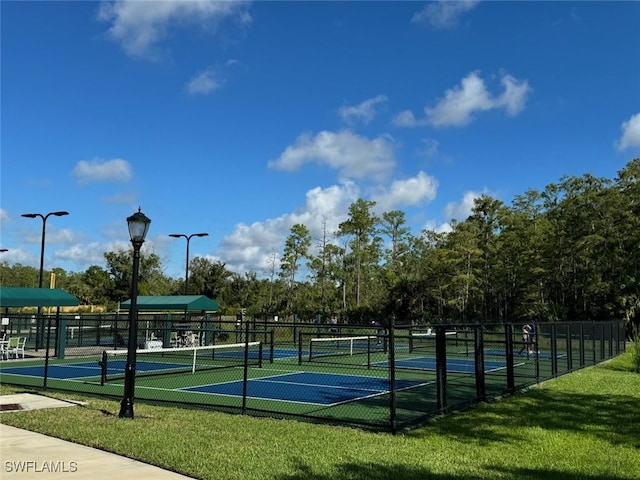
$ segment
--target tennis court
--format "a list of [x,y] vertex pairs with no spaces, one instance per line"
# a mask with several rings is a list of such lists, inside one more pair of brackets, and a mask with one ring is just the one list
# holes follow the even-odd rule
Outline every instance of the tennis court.
[[[256,399],[286,401],[325,406],[334,406],[345,403],[364,399],[389,393],[389,380],[385,378],[353,375],[312,372],[296,372],[249,379],[246,385],[247,398]],[[243,380],[183,388],[181,391],[241,397],[245,388]],[[396,380],[395,386],[398,391],[420,386],[427,383],[409,380]]]
[[[505,357],[507,353],[503,350],[497,349],[485,349],[484,352],[485,355],[494,356]],[[551,359],[552,357],[551,352],[545,351],[538,351],[537,354],[538,358],[543,359]],[[527,353],[526,350],[520,352],[514,350],[513,355],[515,357],[527,357]],[[556,358],[561,358],[566,357],[566,352],[556,352]],[[528,354],[532,357],[537,355],[533,353]]]
[[[615,354],[620,344],[614,333],[598,342],[583,335],[568,343],[569,328],[562,330],[559,339],[553,329],[540,328],[538,354],[517,356],[521,345],[517,330],[500,327],[470,326],[452,333],[449,327],[437,327],[439,334],[417,329],[398,330],[392,337],[367,327],[345,329],[341,332],[277,323],[272,330],[240,331],[226,337],[200,332],[200,343],[215,340],[216,344],[169,348],[146,346],[136,351],[135,401],[162,402],[202,408],[287,418],[292,417],[392,431],[415,424],[459,405],[464,406],[481,399],[502,395]],[[0,362],[0,374],[4,383],[78,392],[113,398],[122,398],[128,349],[104,350],[98,345],[66,350],[67,356],[36,357]],[[587,330],[579,323],[575,331]],[[506,351],[514,351],[513,356],[507,358]],[[476,361],[483,364],[477,370]]]
[[[48,377],[53,379],[72,380],[89,379],[96,376],[98,381],[100,380],[101,368],[95,360],[95,362],[85,362],[58,364],[49,365],[47,373]],[[3,367],[1,370],[2,375],[12,375],[28,377],[37,377],[44,378],[45,372],[45,365],[24,365],[26,366]]]
[[[396,359],[395,364],[396,368],[435,371],[437,366],[436,358],[432,357],[412,357],[414,358]],[[452,373],[467,373],[471,374],[475,373],[475,361],[471,359],[447,359],[446,364],[446,371]],[[505,362],[493,361],[484,361],[484,371],[488,373],[506,369],[507,366]],[[389,363],[386,361],[382,362],[377,362],[373,365],[384,367],[388,367]],[[524,365],[524,363],[518,363],[513,366],[519,366]]]

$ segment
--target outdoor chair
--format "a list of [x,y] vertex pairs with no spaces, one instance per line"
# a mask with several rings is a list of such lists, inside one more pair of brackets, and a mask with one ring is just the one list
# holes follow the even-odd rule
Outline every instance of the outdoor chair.
[[7,338],[3,337],[0,341],[0,359],[4,360],[8,359],[8,347],[9,341]]
[[20,358],[20,354],[23,359],[25,356],[25,349],[26,337],[11,337],[8,342],[7,351],[8,358]]

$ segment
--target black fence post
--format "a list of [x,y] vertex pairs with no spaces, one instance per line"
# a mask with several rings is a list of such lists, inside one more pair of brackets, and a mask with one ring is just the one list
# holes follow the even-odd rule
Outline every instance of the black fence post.
[[584,324],[580,323],[579,327],[580,334],[579,349],[580,367],[584,367],[585,365],[585,343],[584,328]]
[[446,348],[446,327],[442,325],[437,325],[435,329],[436,331],[436,373],[437,395],[437,405],[439,412],[446,413],[447,409],[447,373]]
[[481,325],[476,325],[474,331],[474,349],[475,369],[476,389],[477,399],[483,402],[486,398],[486,392],[484,360],[484,350],[483,329]]
[[556,327],[555,323],[550,323],[550,340],[551,362],[551,376],[556,377],[558,372],[557,357],[557,336]]
[[[46,342],[44,374],[43,383],[43,389],[46,390],[47,388],[48,373],[49,355],[50,342],[51,330],[51,317],[49,314],[47,322]],[[57,318],[59,319],[59,306],[57,312]],[[44,327],[42,332],[44,335]]]
[[567,326],[566,344],[567,360],[567,369],[570,373],[573,369],[573,360],[572,337],[572,325],[570,322]]
[[505,349],[506,359],[505,357],[507,372],[507,390],[510,394],[515,392],[515,378],[514,365],[513,342],[513,325],[509,323],[505,325]]
[[390,395],[390,430],[394,435],[396,432],[396,422],[397,424],[395,389],[395,337],[395,315],[392,315],[389,328],[389,373]]
[[[248,372],[249,350],[249,344],[250,322],[246,320],[245,325],[245,336],[244,359],[243,381],[242,396],[242,413],[244,414],[246,410],[247,395],[248,379]],[[261,355],[261,352],[258,353]]]

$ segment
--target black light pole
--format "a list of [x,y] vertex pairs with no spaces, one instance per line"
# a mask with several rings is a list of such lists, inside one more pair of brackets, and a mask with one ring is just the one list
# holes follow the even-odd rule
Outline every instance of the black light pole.
[[189,262],[189,245],[191,238],[195,236],[198,237],[203,237],[208,236],[208,233],[195,233],[190,235],[182,234],[169,234],[170,237],[178,238],[182,237],[186,239],[187,243],[186,248],[186,265],[185,280],[184,295],[188,295],[188,284]]
[[[22,214],[21,216],[28,218],[35,218],[40,217],[42,221],[41,251],[39,273],[39,288],[43,287],[44,256],[45,248],[46,222],[50,215],[59,216],[65,216],[69,214],[68,212],[64,211],[49,212],[45,215],[38,213],[34,213]],[[37,351],[42,345],[42,337],[44,334],[44,320],[41,315],[41,307],[38,307],[37,315],[38,314],[35,351]]]
[[134,418],[134,412],[133,406],[134,402],[135,379],[138,326],[137,297],[140,256],[140,250],[148,231],[151,220],[142,213],[139,207],[138,212],[127,218],[128,227],[131,241],[133,248],[133,264],[132,277],[131,296],[129,312],[129,332],[127,358],[127,363],[125,369],[125,375],[124,394],[119,415],[120,418]]

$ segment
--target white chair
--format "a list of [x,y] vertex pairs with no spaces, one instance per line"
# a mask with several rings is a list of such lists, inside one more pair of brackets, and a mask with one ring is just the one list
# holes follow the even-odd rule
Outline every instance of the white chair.
[[3,337],[0,341],[0,360],[4,360],[8,359],[8,347],[9,341],[8,339]]
[[26,337],[11,337],[8,342],[7,353],[9,358],[18,358],[21,356],[24,360],[25,354],[25,349]]

